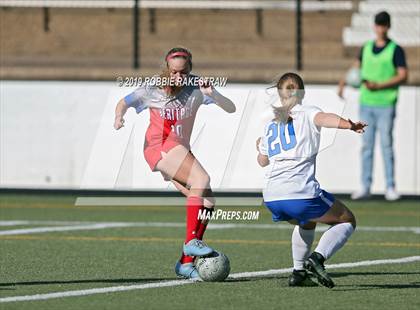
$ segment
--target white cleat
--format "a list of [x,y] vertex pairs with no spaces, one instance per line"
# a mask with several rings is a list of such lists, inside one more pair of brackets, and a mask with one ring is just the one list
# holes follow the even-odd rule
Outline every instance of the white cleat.
[[395,201],[400,199],[400,195],[396,192],[394,188],[389,188],[388,190],[387,188],[385,195],[385,199],[388,201]]
[[370,191],[366,189],[362,189],[362,190],[352,193],[351,198],[353,200],[361,200],[370,198]]

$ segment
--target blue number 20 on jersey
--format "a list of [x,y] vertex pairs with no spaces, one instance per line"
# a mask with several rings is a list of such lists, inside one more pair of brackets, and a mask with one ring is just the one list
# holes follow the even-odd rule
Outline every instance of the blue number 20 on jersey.
[[[268,128],[267,132],[268,140],[268,156],[271,157],[281,153],[281,149],[287,151],[294,148],[297,144],[294,127],[293,126],[293,121],[286,123],[288,124],[272,122]],[[285,129],[287,125],[287,132],[290,139],[286,139],[286,131]],[[286,141],[289,140],[289,142]]]

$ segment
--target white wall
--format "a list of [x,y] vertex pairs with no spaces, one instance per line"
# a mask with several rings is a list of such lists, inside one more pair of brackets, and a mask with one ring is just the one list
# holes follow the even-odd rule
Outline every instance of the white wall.
[[[0,187],[62,188],[95,188],[162,189],[171,188],[158,173],[152,173],[144,160],[142,151],[145,131],[148,121],[148,111],[136,115],[133,110],[128,113],[125,128],[117,132],[112,129],[113,113],[116,101],[131,90],[126,88],[119,88],[110,82],[44,82],[0,81],[1,142],[0,163]],[[215,106],[205,106],[200,109],[192,137],[193,151],[212,177],[212,187],[225,190],[259,190],[262,184],[263,170],[256,165],[255,139],[260,135],[264,121],[271,116],[269,105],[276,99],[265,91],[266,85],[233,84],[219,90],[234,101],[238,108],[237,113],[230,115]],[[420,146],[418,142],[420,135],[420,110],[417,106],[420,88],[402,87],[398,107],[395,132],[396,176],[398,189],[405,194],[420,194]],[[317,176],[325,189],[335,192],[349,192],[359,187],[360,145],[360,136],[348,131],[325,130],[323,134],[322,149],[318,157]],[[346,93],[347,103],[342,102],[335,94],[336,86],[312,86],[308,87],[305,104],[319,105],[323,110],[343,114],[346,118],[358,119],[357,91],[349,88]],[[374,192],[383,192],[384,184],[383,165],[378,144],[375,156]]]

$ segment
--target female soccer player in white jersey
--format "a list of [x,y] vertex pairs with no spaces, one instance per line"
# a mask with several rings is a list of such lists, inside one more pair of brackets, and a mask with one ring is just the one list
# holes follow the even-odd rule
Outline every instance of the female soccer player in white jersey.
[[204,81],[200,80],[198,85],[194,85],[198,78],[190,74],[192,67],[192,55],[186,48],[172,48],[165,57],[166,69],[161,75],[160,83],[142,85],[132,93],[120,100],[116,108],[114,128],[118,130],[124,126],[124,115],[129,107],[133,107],[139,113],[149,107],[150,115],[150,123],[146,133],[144,148],[144,156],[152,171],[157,171],[161,172],[165,180],[171,180],[175,187],[187,197],[186,210],[186,235],[181,258],[175,266],[176,275],[188,278],[197,278],[198,274],[194,264],[194,257],[208,255],[214,250],[201,241],[207,225],[207,221],[200,221],[198,217],[200,210],[210,213],[214,205],[214,200],[210,185],[210,177],[190,150],[190,139],[196,114],[200,105],[213,103],[229,113],[233,113],[236,108],[232,101],[222,95]]
[[[324,268],[324,261],[328,259],[343,246],[353,232],[356,226],[356,220],[351,211],[331,194],[321,189],[319,184],[315,177],[316,157],[319,148],[321,127],[347,129],[363,134],[366,124],[343,119],[337,115],[323,112],[315,106],[301,105],[305,94],[303,80],[296,73],[286,73],[278,80],[277,87],[282,107],[274,107],[274,119],[267,124],[263,136],[257,140],[258,162],[262,167],[268,166],[263,194],[265,204],[271,212],[274,221],[287,221],[295,226],[292,235],[292,252],[294,267],[293,273],[289,278],[289,286],[310,286],[316,284],[310,280],[307,270],[316,275],[320,284],[332,288],[334,283]],[[322,236],[315,250],[309,256],[314,237],[315,223],[324,223],[332,226]]]

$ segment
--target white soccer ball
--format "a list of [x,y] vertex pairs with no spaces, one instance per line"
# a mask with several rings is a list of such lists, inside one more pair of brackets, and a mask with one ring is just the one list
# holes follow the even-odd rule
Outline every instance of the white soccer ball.
[[347,72],[346,77],[346,84],[351,86],[355,88],[359,88],[361,85],[362,79],[361,81],[361,76],[360,69],[356,68],[352,68]]
[[215,282],[219,282],[225,280],[228,276],[230,272],[230,263],[228,257],[224,254],[220,252],[215,251],[207,256],[198,258],[196,265],[200,278],[204,281]]

